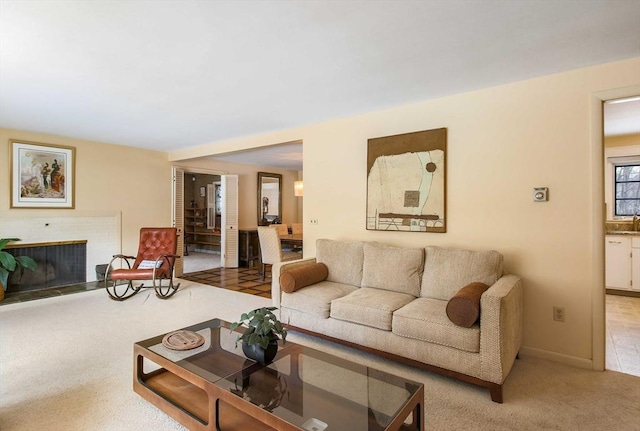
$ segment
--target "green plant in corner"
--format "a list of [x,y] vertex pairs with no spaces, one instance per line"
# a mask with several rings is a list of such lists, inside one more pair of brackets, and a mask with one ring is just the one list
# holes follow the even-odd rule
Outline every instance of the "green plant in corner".
[[246,324],[247,328],[245,332],[236,339],[236,347],[239,341],[241,341],[250,346],[258,344],[266,350],[270,342],[280,336],[283,341],[283,345],[286,341],[287,332],[286,330],[273,312],[278,307],[262,307],[241,315],[240,321],[231,324],[231,331],[236,330],[240,325]]
[[10,273],[19,270],[19,276],[22,277],[25,268],[35,271],[37,267],[37,263],[30,257],[26,256],[17,256],[15,257],[11,254],[3,250],[9,242],[19,241],[19,238],[2,238],[0,241],[0,284],[2,284],[4,290],[6,291],[8,286],[8,280]]

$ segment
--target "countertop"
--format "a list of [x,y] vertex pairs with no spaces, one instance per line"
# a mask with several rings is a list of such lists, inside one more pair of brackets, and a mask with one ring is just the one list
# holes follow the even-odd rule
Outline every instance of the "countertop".
[[640,236],[640,231],[608,231],[607,230],[606,235],[616,235],[635,236]]

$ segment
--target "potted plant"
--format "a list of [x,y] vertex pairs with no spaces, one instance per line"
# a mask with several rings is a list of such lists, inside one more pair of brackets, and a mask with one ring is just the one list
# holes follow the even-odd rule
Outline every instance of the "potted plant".
[[273,312],[278,307],[262,307],[241,315],[240,321],[231,324],[231,332],[244,324],[248,327],[244,333],[237,337],[236,344],[241,341],[244,354],[249,358],[254,360],[262,364],[268,364],[273,360],[277,352],[278,346],[277,342],[280,336],[283,341],[283,345],[286,341],[287,332],[286,330]]
[[19,241],[19,238],[2,238],[0,241],[0,285],[2,285],[2,289],[0,293],[2,296],[0,300],[4,299],[4,293],[8,287],[8,281],[10,273],[18,270],[21,278],[25,268],[35,271],[37,267],[37,263],[30,257],[26,256],[17,256],[15,257],[11,254],[3,250],[6,245],[10,242]]

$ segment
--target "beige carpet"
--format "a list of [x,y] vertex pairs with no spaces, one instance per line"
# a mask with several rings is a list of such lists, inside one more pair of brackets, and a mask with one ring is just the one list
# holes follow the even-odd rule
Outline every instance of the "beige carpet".
[[[136,341],[214,317],[235,321],[241,312],[269,304],[269,299],[187,282],[176,296],[166,301],[158,300],[151,291],[146,291],[123,303],[111,302],[101,290],[0,307],[0,431],[183,430],[181,426],[132,392],[132,345]],[[407,367],[308,337],[292,334],[291,339],[382,370],[425,383],[425,408],[426,428],[436,430],[640,430],[640,378],[613,372],[593,372],[528,357],[518,360],[505,387],[505,404],[492,403],[487,391],[443,377]]]

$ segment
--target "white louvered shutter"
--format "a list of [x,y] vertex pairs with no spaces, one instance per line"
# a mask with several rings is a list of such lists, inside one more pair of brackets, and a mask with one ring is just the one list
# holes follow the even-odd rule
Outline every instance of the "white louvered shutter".
[[238,262],[239,241],[238,234],[238,175],[221,175],[222,198],[221,219],[221,258],[222,266],[226,268],[238,268]]
[[177,254],[181,257],[176,261],[175,268],[175,276],[179,277],[183,275],[184,267],[183,261],[184,243],[184,171],[179,168],[173,168],[173,202],[174,202],[172,215],[173,221],[173,226],[177,228],[178,239],[177,244]]

